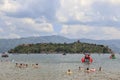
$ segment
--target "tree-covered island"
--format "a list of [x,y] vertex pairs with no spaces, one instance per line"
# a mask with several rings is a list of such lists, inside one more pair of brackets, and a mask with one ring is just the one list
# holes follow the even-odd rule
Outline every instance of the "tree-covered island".
[[87,52],[92,53],[110,53],[111,49],[109,48],[108,47],[108,46],[93,44],[86,43],[82,43],[79,41],[72,43],[44,43],[30,44],[24,44],[16,46],[15,48],[8,51],[10,53],[83,53]]

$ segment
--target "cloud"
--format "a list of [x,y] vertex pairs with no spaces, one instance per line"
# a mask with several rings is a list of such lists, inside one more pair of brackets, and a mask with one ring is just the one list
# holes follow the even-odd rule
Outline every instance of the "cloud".
[[19,18],[37,18],[43,16],[44,16],[48,19],[54,20],[54,16],[58,7],[59,7],[59,0],[35,0],[37,1],[31,0],[24,0],[26,1],[21,0],[17,1],[19,0],[12,0],[14,1],[8,0],[4,0],[6,1],[2,4],[0,5],[4,7],[1,8],[3,9],[5,14],[8,16]]
[[3,12],[12,12],[10,13],[17,11],[20,6],[19,3],[15,2],[17,1],[11,0],[1,0],[0,3],[0,10]]
[[100,28],[96,26],[91,26],[77,25],[64,25],[62,28],[61,32],[60,33],[60,34],[70,38],[77,38],[82,39],[80,38],[94,39],[99,39],[97,40],[104,39],[115,39],[120,38],[119,34],[120,36],[120,27],[119,29],[114,27],[105,26]]
[[[102,19],[104,20],[112,20],[113,16],[117,18],[118,16],[119,18],[120,6],[119,5],[115,5],[111,4],[108,2],[97,2],[97,1],[90,7],[92,7],[92,11],[94,11],[94,13],[97,12],[99,12],[100,19],[104,18]],[[103,17],[102,18],[102,16],[103,16]]]
[[112,26],[110,27],[114,26],[116,27],[120,26],[120,14],[119,16],[120,10],[120,5],[116,5],[113,3],[117,3],[120,4],[120,1],[110,0],[86,0],[88,1],[84,0],[61,0],[61,6],[58,11],[57,10],[56,16],[59,22],[61,22],[63,24],[77,25],[81,24],[82,25],[97,26]]
[[20,35],[13,33],[11,33],[6,37],[3,38],[12,38],[10,39],[15,38],[21,38],[21,36],[18,36]]
[[73,0],[75,1],[71,0],[61,0],[61,6],[57,13],[57,14],[61,15],[59,16],[58,15],[58,20],[61,21],[63,20],[59,19],[59,18],[60,16],[63,17],[67,20],[69,21],[67,22],[72,22],[72,21],[76,22],[76,21],[80,23],[80,22],[84,22],[93,21],[94,17],[93,16],[95,13],[92,12],[92,5],[94,4],[95,0],[86,0],[88,1],[82,0]]
[[22,37],[17,34],[12,33],[8,34],[7,33],[7,37],[6,34],[0,34],[0,39],[11,39],[20,38]]
[[26,18],[22,19],[22,22],[26,25],[28,25],[29,29],[36,30],[34,31],[47,32],[53,32],[54,31],[53,28],[52,24],[46,22],[42,23],[38,23],[34,20],[30,18]]
[[60,34],[68,37],[71,38],[83,38],[89,36],[87,35],[94,31],[94,28],[92,27],[81,25],[65,25],[61,27],[63,28],[62,29],[60,33],[62,33]]
[[52,22],[51,24],[52,20],[54,20],[56,12],[58,9],[59,5],[59,1],[57,0],[51,0],[53,1],[45,0],[36,0],[38,1],[30,0],[24,0],[26,1],[20,0],[1,0],[0,3],[1,8],[0,9],[0,13],[3,15],[0,15],[2,19],[1,18],[0,25],[5,28],[3,29],[6,30],[6,34],[5,32],[4,35],[7,34],[13,33],[13,31],[16,35],[17,34],[22,37],[26,36],[30,36],[34,35],[34,36],[49,34],[53,34],[55,33],[54,30]]
[[86,26],[80,25],[73,25],[75,26],[68,25],[64,25],[62,28],[62,29],[61,33],[66,34],[70,34],[71,33],[77,35],[75,34],[80,33],[85,34],[90,32],[93,31],[94,28]]
[[109,0],[111,4],[118,5],[120,5],[120,0]]
[[113,38],[115,39],[120,38],[119,35],[120,28],[119,30],[120,22],[120,0],[23,0],[0,0],[0,27],[1,37],[7,38],[8,34],[11,38],[15,37],[19,38],[20,37],[36,36],[47,35],[58,34],[69,37],[76,38],[81,38],[100,39],[109,39]]
[[[86,12],[90,10],[90,7],[89,7],[92,3],[93,0],[92,1],[90,0],[87,1],[83,0],[73,0],[75,1],[71,0],[61,0],[61,6],[59,10],[58,10],[56,14],[58,15],[56,15],[59,21],[63,21],[63,19],[63,18],[69,21],[70,20],[74,20],[78,21],[85,20],[89,21],[89,16],[86,15]],[[62,18],[62,19],[60,18],[61,16]]]
[[3,32],[3,30],[4,29],[0,28],[0,32]]
[[102,29],[105,35],[109,35],[109,39],[111,35],[111,39],[114,38],[115,39],[120,38],[119,34],[120,36],[120,28],[116,28],[112,27],[108,28],[109,27],[106,27],[102,28]]
[[[1,32],[2,30],[3,34],[2,32],[1,34],[1,38],[7,38],[9,34],[13,33],[16,34],[16,35],[17,38],[22,37],[26,37],[38,35],[45,35],[49,34],[49,35],[54,33],[54,29],[52,24],[47,22],[47,20],[46,22],[44,18],[43,20],[40,18],[35,19],[29,18],[22,18],[18,19],[20,18],[16,18],[1,16],[0,23],[0,24],[2,28],[0,31]],[[13,38],[11,34],[9,37]],[[13,35],[14,36],[15,38],[15,35]]]

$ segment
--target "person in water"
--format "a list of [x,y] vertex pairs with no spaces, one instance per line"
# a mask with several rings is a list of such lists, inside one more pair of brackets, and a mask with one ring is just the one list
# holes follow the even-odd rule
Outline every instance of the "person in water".
[[70,75],[72,74],[72,71],[69,69],[68,68],[67,74]]
[[83,68],[79,66],[79,71],[83,70]]
[[113,57],[115,57],[115,54],[110,55]]
[[110,57],[111,59],[115,59],[115,54],[113,52]]
[[93,68],[89,69],[91,68],[87,68],[85,72],[88,73],[97,71],[95,70],[97,69]]
[[85,72],[90,73],[90,69],[88,68],[87,67]]
[[99,70],[100,71],[102,71],[102,67],[100,65]]
[[91,55],[87,54],[85,56],[85,62],[90,62],[90,56]]
[[39,66],[37,62],[36,64],[32,64],[33,69],[34,68],[38,68]]

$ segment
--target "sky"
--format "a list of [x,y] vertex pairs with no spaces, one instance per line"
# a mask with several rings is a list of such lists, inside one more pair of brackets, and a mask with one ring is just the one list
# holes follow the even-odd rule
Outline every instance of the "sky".
[[36,37],[40,36],[57,35],[63,36],[68,38],[77,39],[87,38],[88,39],[103,40],[116,39],[120,39],[120,0],[0,0],[0,39],[7,38],[16,38],[29,37],[33,36]]

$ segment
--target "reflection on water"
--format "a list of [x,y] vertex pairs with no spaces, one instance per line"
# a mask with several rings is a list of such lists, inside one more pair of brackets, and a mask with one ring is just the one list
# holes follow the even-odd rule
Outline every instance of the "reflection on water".
[[[77,78],[80,79],[76,76],[84,75],[85,77],[85,74],[79,74],[78,71],[79,66],[83,67],[85,68],[89,66],[87,65],[86,65],[82,63],[81,62],[81,58],[85,55],[81,54],[69,54],[65,55],[59,54],[28,54],[30,55],[24,54],[14,55],[10,54],[9,58],[0,58],[0,60],[6,60],[18,62],[22,62],[31,64],[34,63],[39,63],[40,67],[42,68],[36,71],[38,72],[36,73],[40,74],[39,76],[41,80],[69,80],[74,79],[72,78],[77,79]],[[119,67],[120,69],[120,55],[118,54],[116,54],[117,59],[109,59],[110,54],[103,54],[99,55],[97,54],[93,54],[91,55],[93,59],[93,63],[89,65],[90,68],[94,68],[98,69],[101,66],[105,71],[112,72],[116,72],[116,73],[120,72]],[[76,75],[72,76],[66,76],[65,73],[68,69],[70,69],[75,72],[73,73]],[[33,71],[32,73],[34,73]]]

